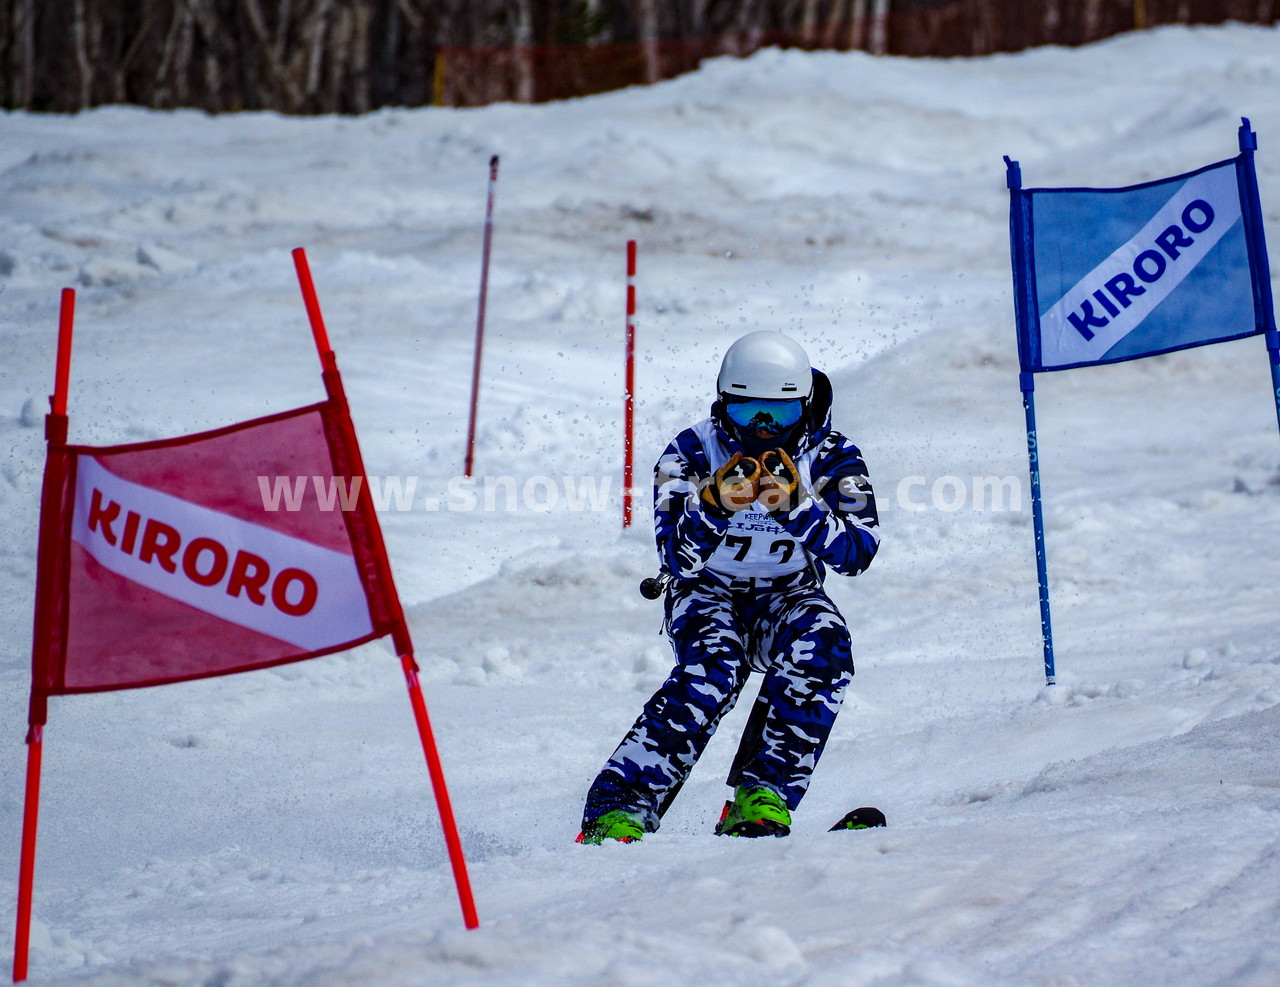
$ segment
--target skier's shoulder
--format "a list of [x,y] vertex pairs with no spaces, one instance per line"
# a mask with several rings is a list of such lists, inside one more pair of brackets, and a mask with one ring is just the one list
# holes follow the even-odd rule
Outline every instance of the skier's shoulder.
[[862,457],[861,451],[855,442],[842,432],[827,426],[813,436],[811,448],[815,465],[834,465],[847,463],[853,461],[861,461]]
[[672,444],[687,453],[706,456],[724,445],[724,439],[720,424],[712,417],[707,417],[683,430],[677,435]]
[[705,470],[709,457],[709,450],[719,443],[716,423],[709,417],[682,430],[671,440],[663,454],[659,464],[676,459],[697,470]]

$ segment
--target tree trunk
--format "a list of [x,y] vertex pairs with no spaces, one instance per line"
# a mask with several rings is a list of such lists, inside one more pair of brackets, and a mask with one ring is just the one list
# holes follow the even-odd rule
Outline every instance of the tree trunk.
[[1042,27],[1044,43],[1059,43],[1061,39],[1062,14],[1061,7],[1061,0],[1046,0],[1043,4],[1043,12]]
[[88,13],[85,6],[85,0],[75,0],[73,8],[72,39],[77,71],[77,90],[73,100],[72,108],[76,110],[86,109],[92,105],[92,92],[94,77],[93,63],[89,50],[89,34]]
[[11,40],[8,55],[10,79],[9,105],[20,108],[29,108],[34,99],[36,59],[35,44],[35,13],[34,0],[15,0],[10,13]]
[[644,68],[645,82],[651,84],[660,80],[662,76],[660,55],[658,43],[659,39],[659,18],[656,0],[639,0],[638,20],[639,36]]
[[873,55],[883,55],[887,53],[889,40],[888,31],[889,0],[873,0],[873,5],[870,25],[868,49]]
[[1083,41],[1087,43],[1100,39],[1102,18],[1101,5],[1101,0],[1085,0],[1083,7]]
[[807,47],[814,47],[818,42],[818,12],[819,0],[804,0],[801,19],[800,32],[801,44]]
[[351,60],[351,79],[349,87],[351,92],[351,111],[363,114],[373,108],[371,95],[370,72],[371,27],[373,16],[373,10],[366,0],[359,0],[352,12]]
[[993,8],[995,0],[980,0],[977,22],[977,33],[974,41],[973,54],[978,55],[988,54],[996,50],[997,28],[998,15]]
[[316,98],[320,90],[324,65],[326,35],[328,34],[330,14],[334,0],[321,0],[314,9],[303,30],[299,65],[305,65],[304,83],[302,88],[304,96],[302,109],[310,109],[316,106]]

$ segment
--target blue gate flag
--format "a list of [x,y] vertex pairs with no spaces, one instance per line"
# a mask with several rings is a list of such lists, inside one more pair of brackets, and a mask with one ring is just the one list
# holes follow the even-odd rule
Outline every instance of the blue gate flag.
[[1020,361],[1025,374],[1123,361],[1261,333],[1275,327],[1252,153],[1244,150],[1239,156],[1175,177],[1123,188],[1018,188],[1016,162],[1010,162],[1011,232]]
[[1277,330],[1254,159],[1258,142],[1246,118],[1239,129],[1239,156],[1175,177],[1122,188],[1023,188],[1019,164],[1006,156],[1015,309],[1031,483],[1033,519],[1046,682],[1054,685],[1055,671],[1034,396],[1035,373],[1119,362],[1257,334],[1265,335],[1278,421],[1280,417],[1280,334]]

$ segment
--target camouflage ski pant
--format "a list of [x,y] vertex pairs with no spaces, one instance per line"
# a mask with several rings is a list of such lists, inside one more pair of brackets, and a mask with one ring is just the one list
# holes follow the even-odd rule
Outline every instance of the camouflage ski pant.
[[778,790],[792,810],[802,799],[838,712],[853,672],[849,633],[842,616],[810,573],[803,572],[777,580],[736,581],[732,586],[706,579],[673,582],[666,599],[667,626],[676,661],[674,669],[646,705],[589,790],[584,811],[584,824],[616,808],[640,814],[648,831],[656,830],[667,800],[680,786],[709,741],[722,717],[732,708],[752,670],[764,673],[760,700],[768,706],[759,743],[749,753],[735,781],[742,785],[766,784]]

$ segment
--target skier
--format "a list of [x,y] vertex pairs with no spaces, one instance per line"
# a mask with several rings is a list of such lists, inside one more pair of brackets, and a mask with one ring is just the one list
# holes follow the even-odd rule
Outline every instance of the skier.
[[658,829],[660,818],[753,671],[763,672],[763,683],[728,780],[734,791],[714,832],[734,836],[785,836],[822,752],[854,670],[848,626],[822,587],[826,569],[857,576],[869,566],[880,542],[874,498],[859,449],[830,425],[831,385],[798,343],[778,332],[763,330],[740,337],[724,354],[710,417],[677,435],[655,466],[655,537],[666,585],[665,622],[676,664],[589,788],[579,842],[632,841]]

